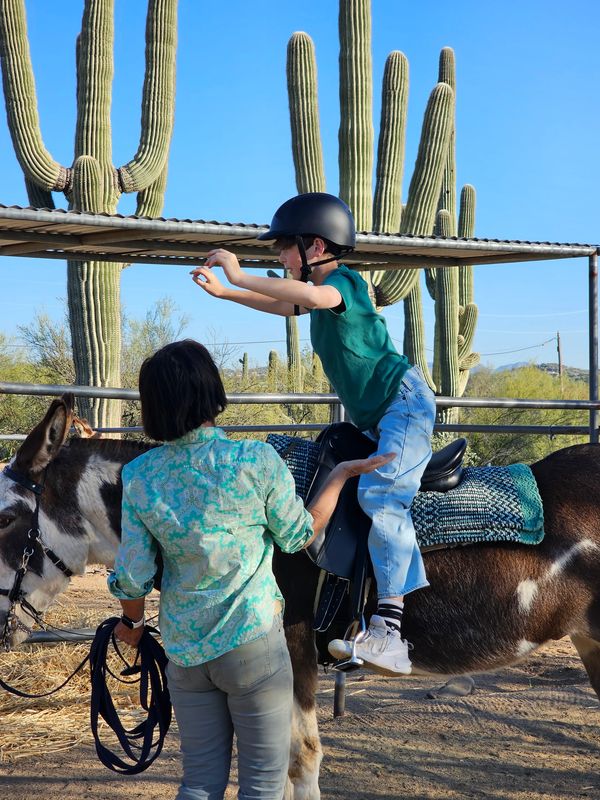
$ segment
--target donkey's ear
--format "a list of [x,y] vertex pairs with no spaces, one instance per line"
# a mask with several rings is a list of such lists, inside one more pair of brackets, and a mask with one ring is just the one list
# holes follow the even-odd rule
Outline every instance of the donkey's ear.
[[74,399],[73,394],[69,393],[53,401],[44,418],[31,432],[27,437],[16,454],[15,465],[21,473],[35,475],[40,473],[56,455],[66,438],[70,429],[73,415],[73,407]]

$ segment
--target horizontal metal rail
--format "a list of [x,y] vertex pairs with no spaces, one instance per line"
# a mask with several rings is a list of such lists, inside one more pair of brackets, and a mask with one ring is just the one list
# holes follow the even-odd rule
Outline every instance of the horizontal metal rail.
[[[544,410],[563,409],[572,411],[579,410],[594,411],[600,409],[600,401],[580,400],[567,400],[453,397],[440,396],[435,398],[437,407],[538,409]],[[83,397],[99,397],[126,400],[139,400],[138,390],[82,386],[12,383],[0,381],[0,394],[40,396],[59,396],[67,392]],[[435,425],[435,431],[457,433],[504,433],[549,435],[585,435],[590,433],[590,426],[571,425],[494,425],[460,423]],[[336,394],[304,393],[300,394],[284,393],[232,393],[227,396],[229,404],[316,404],[339,405],[340,401]],[[303,432],[319,432],[328,426],[324,423],[297,423],[299,424],[232,425],[221,426],[225,431],[235,433],[254,433],[277,432],[295,434]],[[98,428],[97,433],[143,433],[142,426]],[[0,434],[0,441],[24,441],[26,434]]]
[[[440,408],[454,407],[471,408],[507,408],[540,409],[600,410],[600,400],[594,401],[590,400],[487,398],[436,396],[436,405]],[[93,397],[122,400],[139,400],[139,392],[132,389],[61,385],[14,383],[0,381],[0,394],[43,396],[58,396],[70,392],[80,397]],[[336,394],[308,393],[232,393],[227,395],[228,402],[232,404],[291,404],[295,405],[310,404],[339,404],[340,400]]]

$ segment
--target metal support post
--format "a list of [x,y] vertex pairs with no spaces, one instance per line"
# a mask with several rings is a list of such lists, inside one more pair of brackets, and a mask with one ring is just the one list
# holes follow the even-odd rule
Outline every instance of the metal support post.
[[[589,257],[589,400],[593,402],[598,401],[598,282],[598,251]],[[591,443],[598,443],[598,409],[590,409],[589,423]]]

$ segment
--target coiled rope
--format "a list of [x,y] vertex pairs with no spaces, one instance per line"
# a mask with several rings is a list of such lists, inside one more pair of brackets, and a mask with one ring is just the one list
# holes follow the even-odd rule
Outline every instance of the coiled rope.
[[[139,704],[147,713],[146,719],[130,730],[125,728],[118,715],[107,682],[107,674],[120,680],[107,666],[107,650],[111,641],[119,653],[114,637],[114,630],[120,618],[112,617],[101,623],[97,630],[89,653],[91,684],[91,727],[95,742],[96,751],[101,762],[114,772],[131,775],[140,773],[149,767],[162,751],[164,740],[169,728],[172,716],[172,709],[166,678],[167,657],[161,645],[153,635],[159,632],[149,625],[144,628],[138,647],[138,654],[135,665],[124,670],[120,675],[131,675],[139,672]],[[131,764],[112,751],[101,741],[98,728],[100,717],[105,721],[117,738],[124,754]]]

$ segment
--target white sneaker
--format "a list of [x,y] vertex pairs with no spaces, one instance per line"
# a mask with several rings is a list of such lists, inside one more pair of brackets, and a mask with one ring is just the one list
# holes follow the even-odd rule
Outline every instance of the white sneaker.
[[[411,674],[412,668],[408,654],[412,646],[397,632],[388,628],[383,618],[375,614],[371,617],[369,629],[361,640],[356,642],[356,655],[364,661],[366,666],[384,675]],[[328,644],[328,650],[336,659],[346,659],[350,657],[352,652],[352,642],[347,640],[335,639]]]

